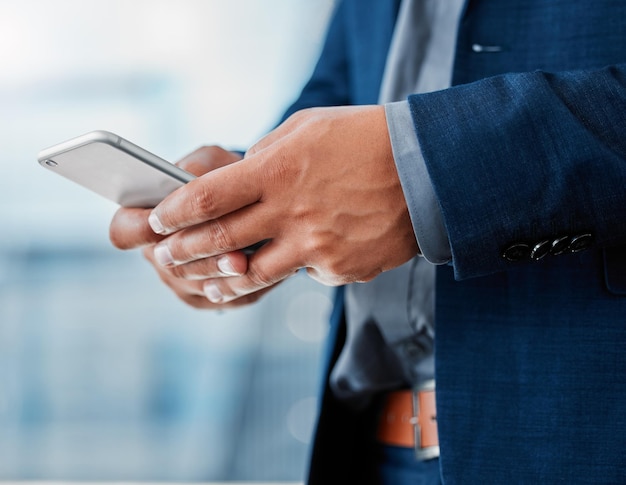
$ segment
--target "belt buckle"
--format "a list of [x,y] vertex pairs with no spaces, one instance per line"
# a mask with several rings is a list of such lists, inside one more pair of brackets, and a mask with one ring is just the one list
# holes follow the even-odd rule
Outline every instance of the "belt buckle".
[[413,403],[413,418],[411,418],[411,423],[414,427],[415,439],[415,452],[417,460],[424,461],[439,457],[440,451],[438,441],[436,409],[435,392],[435,380],[428,380],[414,388],[412,393]]

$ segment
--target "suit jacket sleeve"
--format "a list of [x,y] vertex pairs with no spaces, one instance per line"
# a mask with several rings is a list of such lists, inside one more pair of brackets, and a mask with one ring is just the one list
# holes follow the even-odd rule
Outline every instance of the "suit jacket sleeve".
[[328,28],[324,46],[310,79],[304,87],[298,98],[285,112],[282,117],[281,122],[299,110],[313,107],[336,106],[352,104],[349,93],[349,74],[345,32],[345,2],[340,2],[334,13]]
[[500,75],[435,93],[411,96],[409,100],[415,128],[441,210],[450,241],[455,278],[462,279],[508,269],[523,262],[512,262],[503,257],[504,251],[514,243],[527,243],[531,248],[540,242],[590,233],[595,247],[617,246],[626,244],[626,94],[626,64],[595,70],[556,73],[538,72]]

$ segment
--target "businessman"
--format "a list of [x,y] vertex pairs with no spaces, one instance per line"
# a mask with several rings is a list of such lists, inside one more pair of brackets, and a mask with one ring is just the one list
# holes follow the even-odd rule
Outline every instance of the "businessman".
[[[337,294],[329,352],[328,375],[310,468],[309,483],[365,483],[392,465],[371,448],[379,408],[348,401],[333,373],[354,344],[345,329],[350,290],[356,282],[375,282],[417,258],[438,264],[435,292],[436,307],[435,370],[440,477],[446,483],[621,483],[626,475],[626,353],[626,216],[626,3],[614,1],[471,0],[461,6],[451,69],[452,88],[411,95],[402,103],[378,104],[389,55],[397,54],[397,31],[407,2],[346,0],[337,7],[318,66],[287,120],[234,163],[211,148],[192,155],[199,173],[218,166],[170,197],[151,212],[126,210],[118,213],[111,227],[112,240],[121,248],[148,245],[144,252],[177,295],[198,306],[234,305],[253,300],[302,267],[323,284],[348,286]],[[427,65],[438,30],[421,26],[415,41],[429,45],[418,65]],[[240,250],[262,239],[270,241],[248,259]],[[442,16],[417,9],[442,26],[454,13]],[[373,362],[397,363],[398,359],[380,360],[369,339]],[[382,368],[372,365],[370,377]],[[418,6],[441,4],[415,1]]]

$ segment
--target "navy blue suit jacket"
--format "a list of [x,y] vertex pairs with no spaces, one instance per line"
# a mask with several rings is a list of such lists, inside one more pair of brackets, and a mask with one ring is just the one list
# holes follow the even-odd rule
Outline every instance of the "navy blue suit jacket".
[[[469,0],[461,21],[453,77],[454,89],[409,98],[415,126],[449,236],[454,260],[437,272],[436,341],[437,400],[442,473],[445,483],[626,483],[626,2],[615,0]],[[397,0],[346,0],[337,7],[322,55],[311,79],[289,113],[304,107],[376,103],[398,5]],[[358,413],[343,406],[325,388],[310,468],[309,483],[367,483],[372,477],[364,444],[372,433],[374,408]],[[342,294],[339,290],[332,323],[328,370],[343,345]],[[577,253],[560,250],[582,235],[591,246]],[[514,262],[502,256],[510,246],[518,247]],[[536,245],[534,256],[546,255],[537,261],[528,256]]]

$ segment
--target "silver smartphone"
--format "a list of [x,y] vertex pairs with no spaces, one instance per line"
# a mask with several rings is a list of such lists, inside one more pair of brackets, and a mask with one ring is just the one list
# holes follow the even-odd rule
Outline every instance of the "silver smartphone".
[[94,131],[42,150],[38,155],[38,161],[43,167],[79,184],[124,207],[139,207],[146,208],[153,207],[173,191],[196,177],[192,174],[147,151],[115,134],[105,131]]

